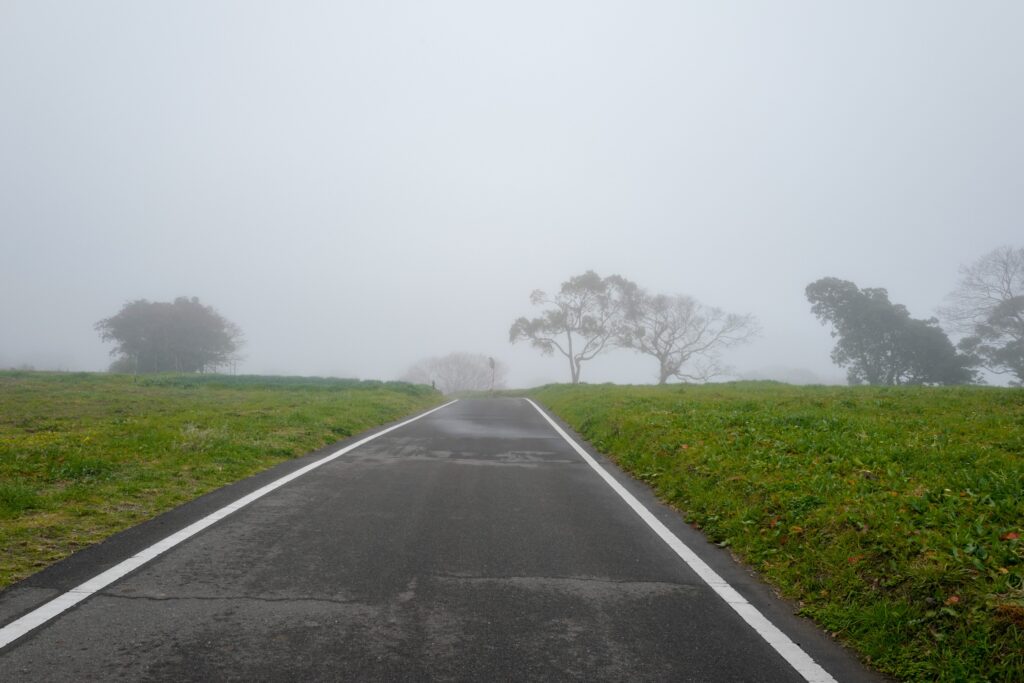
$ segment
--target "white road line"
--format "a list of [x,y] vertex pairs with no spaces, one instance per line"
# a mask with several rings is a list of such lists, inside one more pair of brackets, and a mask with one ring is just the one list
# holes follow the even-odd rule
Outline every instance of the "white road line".
[[602,467],[546,413],[530,399],[526,399],[573,448],[670,548],[806,680],[812,683],[837,683],[835,679],[743,597],[674,534]]
[[234,512],[299,477],[377,438],[411,423],[455,403],[457,399],[364,438],[270,483],[214,512],[158,542],[10,623],[0,629],[0,649],[18,639],[170,549]]

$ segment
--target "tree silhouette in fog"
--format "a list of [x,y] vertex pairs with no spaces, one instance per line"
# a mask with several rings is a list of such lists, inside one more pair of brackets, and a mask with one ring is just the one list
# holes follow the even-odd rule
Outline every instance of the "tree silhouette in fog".
[[442,357],[423,359],[412,366],[401,379],[416,384],[434,384],[443,394],[451,394],[466,391],[485,391],[504,388],[506,368],[503,363],[485,355],[460,352],[455,352]]
[[241,330],[209,306],[202,304],[197,297],[180,297],[171,302],[152,302],[142,299],[126,303],[116,315],[99,321],[95,326],[103,341],[116,343],[110,355],[119,357],[111,364],[111,372],[208,372],[229,365],[237,358],[236,354],[242,343]]
[[1024,248],[1001,247],[990,252],[971,265],[962,266],[960,270],[961,278],[956,289],[947,297],[948,305],[940,309],[940,314],[966,336],[959,342],[959,347],[971,356],[977,364],[996,374],[1010,373],[1016,378],[1011,384],[1024,385]]
[[755,316],[727,313],[717,308],[706,306],[687,295],[655,295],[637,289],[629,299],[619,344],[656,359],[659,363],[658,384],[664,384],[673,377],[684,381],[706,381],[727,371],[720,361],[719,355],[722,350],[747,342],[758,333],[759,328]]
[[527,341],[546,355],[550,355],[557,351],[568,360],[573,385],[579,382],[582,364],[617,346],[621,335],[628,300],[636,289],[636,285],[623,277],[615,275],[602,278],[592,270],[562,283],[559,292],[551,296],[541,290],[535,290],[529,299],[534,306],[549,306],[537,318],[520,317],[510,326],[509,342]]
[[837,365],[846,368],[849,384],[893,385],[910,384],[964,384],[975,380],[976,374],[970,369],[971,359],[958,353],[936,319],[912,319],[905,306],[891,303],[884,288],[860,288],[851,282],[828,276],[806,286],[806,295],[812,306],[812,312],[824,323],[831,323],[837,342],[831,357]]

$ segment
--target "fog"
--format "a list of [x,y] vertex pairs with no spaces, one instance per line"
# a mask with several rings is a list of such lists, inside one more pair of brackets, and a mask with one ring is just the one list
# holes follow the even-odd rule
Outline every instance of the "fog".
[[[513,319],[540,313],[528,302],[531,289],[549,290],[586,269],[622,275],[655,292],[690,294],[706,304],[759,317],[761,338],[724,356],[737,375],[842,381],[845,373],[830,362],[831,337],[810,312],[803,288],[824,275],[886,289],[916,317],[930,317],[956,284],[958,267],[997,247],[1024,243],[1024,4],[1013,2],[549,2],[57,3],[28,0],[0,3],[0,367],[100,371],[113,360],[92,326],[131,300],[197,296],[243,329],[246,342],[238,372],[395,379],[419,359],[463,350],[504,360],[513,387],[569,380],[565,359],[507,342]],[[628,351],[615,351],[583,366],[583,381],[653,382],[658,364]]]

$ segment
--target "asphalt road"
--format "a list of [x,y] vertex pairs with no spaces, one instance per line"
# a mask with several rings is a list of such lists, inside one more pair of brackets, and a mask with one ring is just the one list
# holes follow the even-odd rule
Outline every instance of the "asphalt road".
[[[462,400],[377,438],[257,499],[0,650],[0,681],[103,680],[532,680],[805,681],[789,663],[673,551],[528,402],[520,399]],[[222,490],[74,556],[0,594],[0,624],[7,624],[172,532],[255,489],[330,452],[325,450]],[[642,486],[595,456],[640,502],[836,680],[876,680],[855,659],[802,619],[720,550],[708,544],[672,510],[658,504]]]

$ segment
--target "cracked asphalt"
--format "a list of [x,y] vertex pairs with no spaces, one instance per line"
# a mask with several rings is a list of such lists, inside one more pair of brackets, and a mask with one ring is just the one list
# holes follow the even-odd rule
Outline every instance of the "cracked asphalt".
[[[371,442],[253,502],[0,652],[0,681],[104,680],[551,680],[792,681],[803,680],[644,524],[527,402],[517,399],[463,400]],[[0,594],[0,623],[5,623],[202,514],[303,463],[299,461],[213,494],[76,556]],[[644,487],[599,458],[649,509],[839,680],[878,680],[847,654],[719,550],[709,545],[672,510],[657,503]]]

